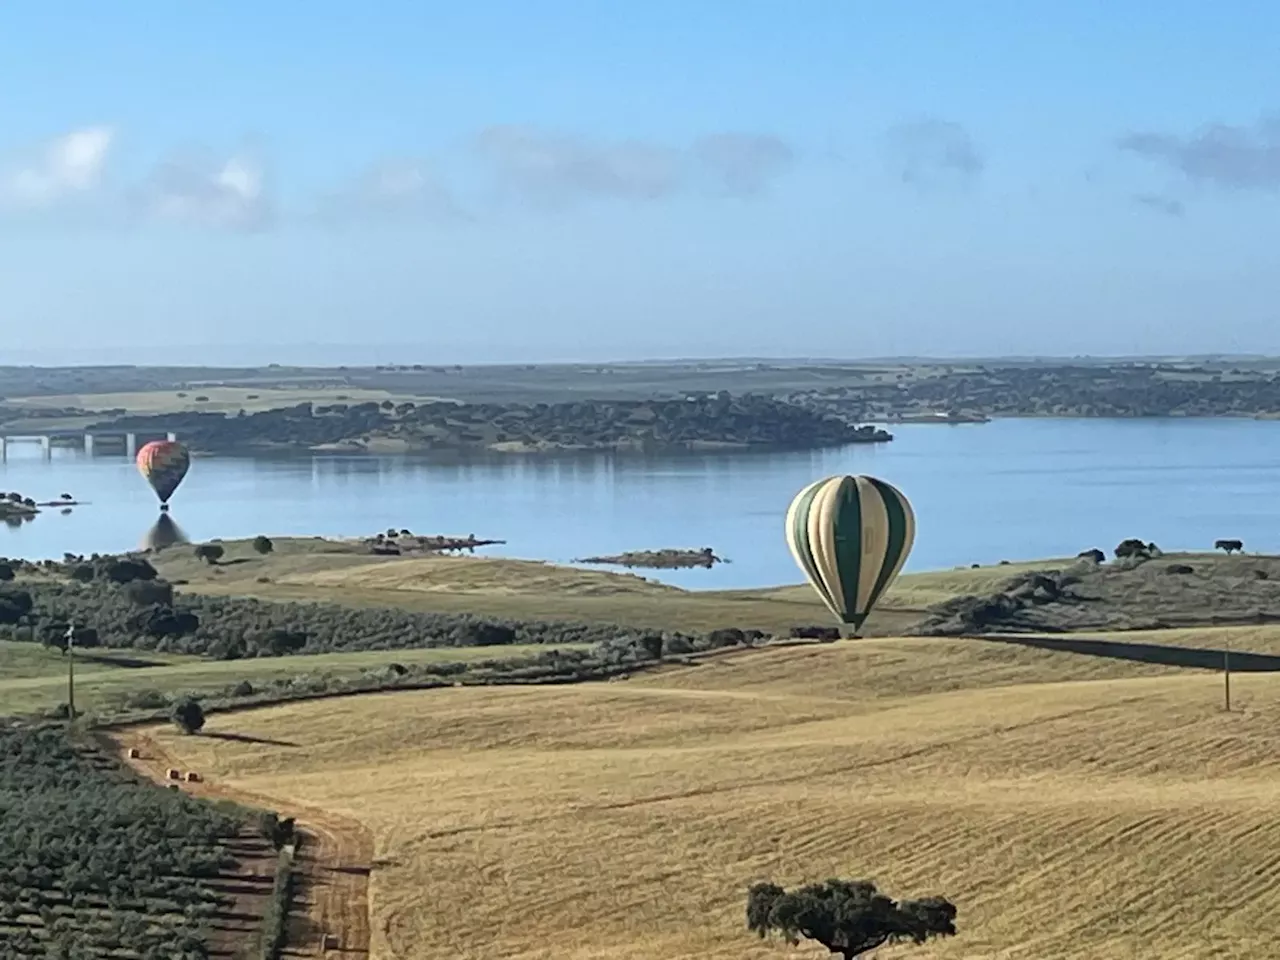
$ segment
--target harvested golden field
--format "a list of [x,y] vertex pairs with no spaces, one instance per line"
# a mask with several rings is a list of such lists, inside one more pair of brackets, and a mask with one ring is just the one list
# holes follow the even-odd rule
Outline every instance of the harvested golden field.
[[354,817],[372,829],[378,849],[371,889],[374,957],[539,960],[820,957],[824,950],[759,942],[744,929],[745,890],[757,879],[790,884],[834,876],[874,878],[892,896],[944,894],[958,904],[960,935],[950,942],[882,951],[877,955],[1025,960],[1175,960],[1274,957],[1280,918],[1280,680],[1259,672],[1235,677],[1235,712],[1221,712],[1221,679],[1209,672],[982,641],[911,639],[800,646],[725,655],[697,667],[673,666],[626,682],[551,688],[456,689],[363,696],[214,716],[208,729],[277,745],[151,731],[195,768],[236,787]]

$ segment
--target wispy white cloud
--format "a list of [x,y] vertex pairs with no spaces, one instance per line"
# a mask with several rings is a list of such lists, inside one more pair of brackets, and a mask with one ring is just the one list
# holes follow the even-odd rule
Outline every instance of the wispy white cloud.
[[1148,210],[1168,217],[1179,218],[1183,217],[1186,211],[1184,203],[1178,199],[1160,194],[1141,193],[1134,195],[1133,200],[1136,204]]
[[749,197],[762,193],[772,181],[784,173],[795,161],[795,153],[785,141],[773,135],[742,133],[720,133],[701,137],[692,146],[693,155],[717,181],[724,192],[732,196]]
[[664,200],[707,176],[719,193],[742,197],[757,195],[790,166],[795,154],[785,142],[775,136],[747,133],[718,133],[701,137],[686,147],[639,140],[599,141],[532,126],[496,126],[484,129],[475,137],[474,146],[488,162],[498,184],[517,196],[541,205],[558,206],[575,199],[606,198],[648,202]]
[[985,167],[985,160],[968,131],[960,123],[934,118],[900,123],[888,130],[888,146],[891,165],[902,181],[910,186],[923,189],[934,187],[970,185],[980,177]]
[[274,219],[274,209],[269,190],[265,163],[255,150],[245,149],[220,159],[207,154],[191,154],[169,158],[156,166],[134,196],[135,205],[144,214],[158,219],[194,225],[242,231],[258,231],[270,226]]
[[321,197],[318,212],[321,220],[331,223],[376,220],[405,221],[421,220],[434,221],[455,221],[469,218],[454,194],[426,160],[401,158],[381,161],[370,166],[351,182]]
[[1191,134],[1183,135],[1146,131],[1131,132],[1117,140],[1118,148],[1175,171],[1192,182],[1209,183],[1226,189],[1267,191],[1280,189],[1280,116],[1264,116],[1252,125],[1235,125],[1218,122],[1208,124]]
[[0,200],[13,205],[29,207],[46,207],[76,195],[87,194],[98,187],[115,137],[114,131],[109,126],[92,126],[74,130],[53,138],[26,155],[0,167]]
[[680,178],[678,152],[662,146],[633,140],[597,144],[587,139],[531,126],[502,125],[483,129],[474,139],[475,148],[488,160],[499,183],[522,197],[543,204],[558,205],[576,197],[595,196],[645,201],[667,197],[677,188]]
[[[761,195],[796,161],[792,146],[774,135],[746,132],[714,132],[679,146],[639,139],[601,140],[532,126],[506,125],[483,128],[471,138],[465,156],[445,155],[441,160],[470,162],[463,183],[473,187],[486,182],[535,207],[557,208],[585,198],[650,203],[690,190],[746,199]],[[138,180],[104,190],[104,171],[117,135],[111,127],[100,125],[70,131],[6,163],[0,154],[0,204],[42,209],[70,197],[97,192],[110,215],[181,223],[206,228],[245,232],[263,231],[279,223],[271,174],[262,151],[251,145],[221,155],[199,150],[169,155]],[[318,195],[294,213],[306,220],[333,225],[352,222],[456,222],[473,220],[472,205],[434,163],[422,158],[405,157],[376,161],[352,179]]]

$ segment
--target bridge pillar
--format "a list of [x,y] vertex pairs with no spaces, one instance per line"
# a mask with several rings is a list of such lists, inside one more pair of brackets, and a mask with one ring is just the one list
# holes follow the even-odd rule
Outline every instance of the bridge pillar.
[[51,458],[52,444],[50,435],[44,435],[39,438],[41,447],[42,458],[49,461]]
[[136,433],[129,432],[125,434],[126,448],[126,453],[128,457],[132,458],[136,456],[137,450],[137,440]]
[[0,436],[0,462],[5,462],[7,459],[7,448],[8,438],[4,436]]
[[90,457],[93,456],[94,450],[94,438],[93,434],[86,432],[83,439],[83,447],[85,455]]

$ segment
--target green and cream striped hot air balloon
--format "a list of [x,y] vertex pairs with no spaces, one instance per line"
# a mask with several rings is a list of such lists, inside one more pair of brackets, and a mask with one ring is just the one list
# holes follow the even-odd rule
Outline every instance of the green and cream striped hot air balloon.
[[899,573],[913,545],[915,530],[914,513],[903,493],[885,481],[862,475],[829,476],[808,485],[794,497],[786,516],[786,538],[794,558],[827,607],[856,636],[868,614]]

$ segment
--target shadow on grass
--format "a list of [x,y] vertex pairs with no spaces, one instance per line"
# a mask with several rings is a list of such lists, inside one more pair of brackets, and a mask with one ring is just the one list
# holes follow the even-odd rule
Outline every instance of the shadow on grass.
[[[974,637],[985,642],[1001,643],[1122,660],[1186,668],[1221,670],[1224,664],[1224,650],[1102,640],[1057,638],[1057,637],[1001,635]],[[1280,656],[1230,650],[1229,667],[1234,672],[1280,672]]]
[[74,651],[77,663],[92,663],[99,666],[132,669],[169,666],[169,662],[142,658],[111,655],[86,653],[83,649],[78,648]]
[[232,742],[275,746],[293,748],[299,745],[294,742],[255,737],[250,735],[218,731],[205,731],[200,734],[206,738]]

